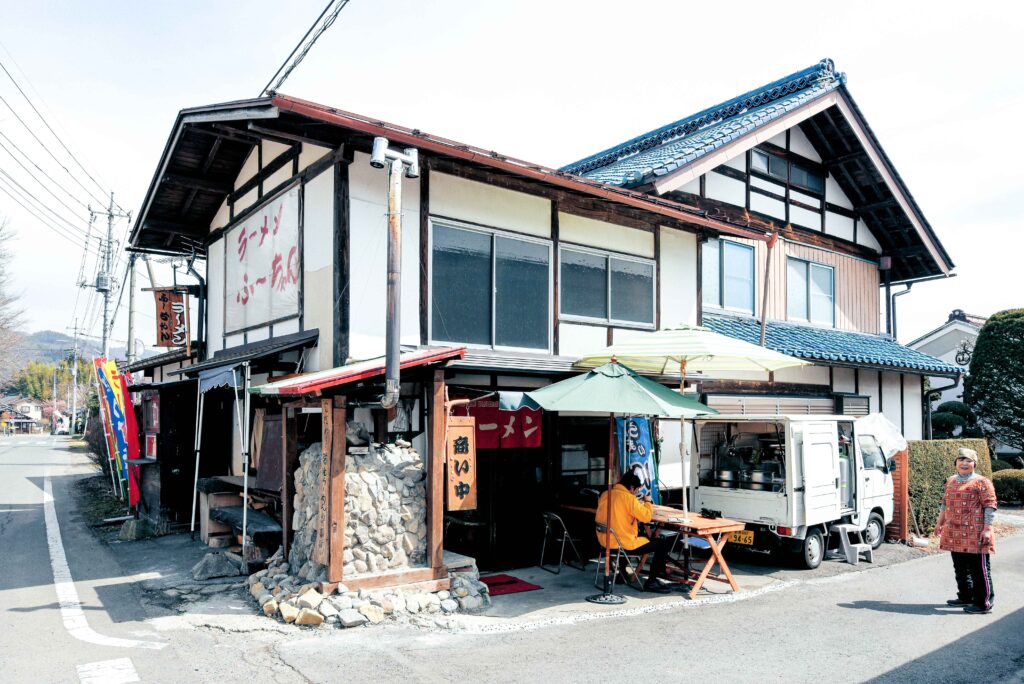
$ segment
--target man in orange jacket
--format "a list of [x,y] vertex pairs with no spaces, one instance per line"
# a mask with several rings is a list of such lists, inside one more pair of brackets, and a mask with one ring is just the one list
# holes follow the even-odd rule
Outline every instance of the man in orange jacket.
[[[641,486],[640,478],[633,472],[626,472],[611,490],[611,519],[610,526],[617,534],[624,550],[633,555],[654,554],[650,573],[644,587],[645,591],[656,593],[666,593],[670,591],[658,581],[665,573],[668,552],[672,545],[673,537],[659,537],[651,541],[638,535],[638,522],[651,522],[653,514],[653,504],[649,495],[642,502],[637,499],[637,493]],[[595,521],[603,525],[608,521],[608,491],[600,495],[595,517]],[[597,532],[597,539],[604,548],[611,548],[613,552],[617,548],[616,539],[609,534]]]

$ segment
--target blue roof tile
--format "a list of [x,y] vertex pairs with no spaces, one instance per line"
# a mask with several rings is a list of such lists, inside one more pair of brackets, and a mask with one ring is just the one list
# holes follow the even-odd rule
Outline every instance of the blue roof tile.
[[632,139],[595,155],[565,166],[561,170],[617,186],[636,186],[679,169],[723,145],[745,135],[838,88],[845,82],[845,75],[835,72],[833,61],[826,59],[813,66],[721,104]]
[[[964,369],[903,345],[888,337],[769,320],[766,329],[766,346],[776,351],[806,360],[828,364],[839,363],[877,367],[899,371],[904,370],[950,375],[962,373]],[[703,325],[718,333],[755,344],[760,343],[760,322],[754,318],[704,312]]]

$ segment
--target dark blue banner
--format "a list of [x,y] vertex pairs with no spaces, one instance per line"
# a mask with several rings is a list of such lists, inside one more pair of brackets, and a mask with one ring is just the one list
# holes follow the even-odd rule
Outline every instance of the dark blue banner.
[[616,419],[616,433],[619,457],[618,464],[620,473],[633,472],[640,478],[642,487],[639,493],[642,497],[651,494],[654,503],[660,504],[660,498],[657,486],[657,467],[652,446],[651,432],[649,419],[644,417],[630,418],[620,417]]

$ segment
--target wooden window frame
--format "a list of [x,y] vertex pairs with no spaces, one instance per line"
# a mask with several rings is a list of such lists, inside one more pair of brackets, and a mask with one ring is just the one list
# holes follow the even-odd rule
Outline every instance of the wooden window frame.
[[[562,272],[563,260],[561,252],[566,250],[603,257],[605,261],[607,317],[603,318],[566,313],[561,310],[564,299],[559,291],[559,300],[558,320],[572,323],[581,323],[605,325],[621,328],[628,328],[644,330],[656,330],[658,316],[658,303],[657,299],[658,285],[657,260],[569,243],[559,243],[558,248],[558,276],[559,288],[565,282]],[[617,319],[611,317],[612,302],[611,271],[611,259],[643,264],[651,267],[652,275],[651,299],[652,305],[652,319],[650,323]]]
[[[836,325],[836,270],[834,266],[792,256],[787,256],[786,269],[786,320],[834,329]],[[832,305],[831,309],[832,313],[830,324],[811,320],[811,267],[827,269],[831,272],[832,288]],[[806,305],[806,318],[790,318],[788,273],[790,261],[802,264],[806,267],[805,289]]]

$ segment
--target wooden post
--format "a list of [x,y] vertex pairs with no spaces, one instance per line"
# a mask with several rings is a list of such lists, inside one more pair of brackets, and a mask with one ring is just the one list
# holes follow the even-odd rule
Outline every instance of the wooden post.
[[282,406],[282,454],[281,458],[282,468],[281,490],[282,506],[282,541],[283,559],[287,561],[289,553],[292,518],[292,505],[294,494],[294,484],[293,475],[297,458],[297,427],[293,409]]
[[431,568],[443,567],[443,524],[444,502],[445,424],[446,409],[444,400],[445,394],[444,370],[435,370],[430,408],[430,427],[429,462],[427,472],[426,502],[427,518],[427,560]]
[[330,559],[330,551],[329,547],[331,514],[330,504],[332,497],[332,490],[333,480],[331,470],[332,463],[333,427],[333,399],[323,397],[320,401],[321,413],[321,450],[319,466],[320,496],[318,504],[318,520],[316,540],[311,555],[312,559],[326,566]]
[[345,491],[346,425],[346,397],[334,397],[331,415],[332,433],[330,480],[330,501],[329,505],[330,519],[328,582],[340,582],[342,579],[345,521],[344,501]]

